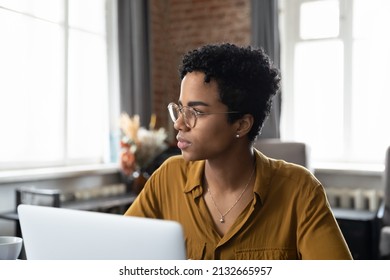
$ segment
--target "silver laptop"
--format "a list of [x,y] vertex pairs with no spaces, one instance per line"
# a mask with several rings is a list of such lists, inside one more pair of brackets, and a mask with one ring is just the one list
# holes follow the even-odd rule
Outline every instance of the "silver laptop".
[[111,214],[32,205],[18,205],[18,212],[27,260],[152,260],[176,260],[185,259],[185,245],[182,227],[179,223],[172,221],[133,217]]

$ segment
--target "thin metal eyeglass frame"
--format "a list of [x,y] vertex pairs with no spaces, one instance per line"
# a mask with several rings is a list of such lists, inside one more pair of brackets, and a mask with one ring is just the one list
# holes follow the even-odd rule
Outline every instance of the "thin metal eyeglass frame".
[[[185,125],[189,128],[194,128],[196,125],[196,121],[197,123],[198,116],[216,114],[224,114],[241,113],[238,111],[216,112],[207,112],[209,113],[195,111],[195,109],[189,106],[180,106],[175,103],[171,102],[167,107],[170,116],[172,121],[175,123],[178,119],[180,117],[176,118],[173,110],[174,110],[179,113],[183,116]],[[190,112],[194,117],[195,118],[193,122],[194,122],[192,126],[190,124],[188,118],[184,112],[183,110],[187,110],[187,112],[190,111]]]

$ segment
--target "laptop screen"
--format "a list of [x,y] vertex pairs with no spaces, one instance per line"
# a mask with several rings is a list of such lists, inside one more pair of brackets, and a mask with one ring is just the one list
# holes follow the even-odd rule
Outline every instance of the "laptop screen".
[[32,205],[18,205],[19,218],[26,254],[28,260],[150,260],[174,260],[185,259],[185,245],[182,227],[178,222],[145,218],[123,216],[115,214],[111,214]]

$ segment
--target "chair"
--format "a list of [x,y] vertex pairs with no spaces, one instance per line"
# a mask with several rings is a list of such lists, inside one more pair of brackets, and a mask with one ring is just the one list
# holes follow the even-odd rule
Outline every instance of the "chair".
[[44,189],[40,189],[32,186],[30,187],[20,187],[15,190],[15,209],[4,213],[0,213],[0,218],[3,219],[10,220],[15,222],[15,234],[20,237],[22,236],[19,222],[19,218],[17,212],[17,206],[20,204],[27,204],[47,206],[60,207],[60,193],[58,190]]
[[61,203],[60,198],[61,193],[60,190],[54,189],[43,189],[32,187],[23,187],[16,189],[16,208],[20,204],[26,204],[46,206],[59,207]]
[[379,249],[381,258],[390,259],[390,146],[386,150],[385,164],[385,168],[383,176],[384,182],[384,197],[383,202],[380,209],[381,213],[381,229],[380,234]]
[[310,169],[309,159],[309,155],[310,151],[308,145],[301,142],[297,142],[283,141],[279,139],[259,139],[255,141],[253,146],[267,156],[272,158],[285,160],[285,161],[297,164],[305,167]]

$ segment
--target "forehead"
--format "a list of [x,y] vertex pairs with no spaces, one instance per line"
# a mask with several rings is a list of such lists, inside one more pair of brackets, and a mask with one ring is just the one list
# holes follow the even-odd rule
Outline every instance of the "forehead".
[[183,105],[187,105],[187,103],[197,101],[203,102],[209,104],[220,103],[219,98],[218,87],[217,83],[213,80],[207,83],[204,81],[205,75],[203,72],[191,72],[186,74],[186,76],[182,79],[180,91],[180,96],[179,100]]

